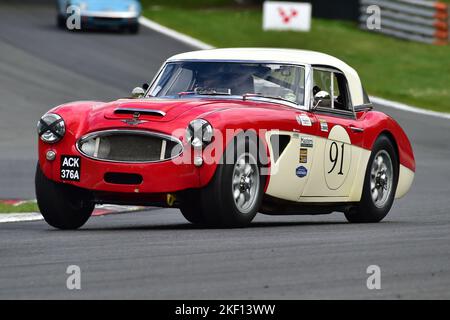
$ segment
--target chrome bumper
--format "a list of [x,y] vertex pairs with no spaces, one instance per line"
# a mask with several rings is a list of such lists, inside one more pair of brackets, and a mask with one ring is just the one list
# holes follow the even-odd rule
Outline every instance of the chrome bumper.
[[126,18],[128,19],[133,18],[137,18],[141,15],[140,14],[139,12],[135,12],[129,11],[121,12],[109,11],[111,12],[105,11],[82,11],[81,14],[82,17],[86,17],[105,18],[115,18],[120,19]]

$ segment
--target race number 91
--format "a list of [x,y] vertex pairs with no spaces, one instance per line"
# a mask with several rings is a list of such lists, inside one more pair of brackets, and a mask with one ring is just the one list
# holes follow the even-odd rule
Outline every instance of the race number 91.
[[326,145],[324,159],[324,164],[325,178],[327,185],[330,190],[337,190],[343,185],[350,170],[351,158],[351,146],[347,144],[342,142],[329,140]]

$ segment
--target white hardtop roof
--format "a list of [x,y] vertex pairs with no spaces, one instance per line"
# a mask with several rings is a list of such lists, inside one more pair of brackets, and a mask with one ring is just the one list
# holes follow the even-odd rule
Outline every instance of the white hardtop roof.
[[343,72],[347,79],[353,104],[354,106],[363,104],[363,95],[361,81],[356,71],[346,63],[330,55],[314,51],[291,49],[263,48],[224,48],[222,49],[213,49],[194,51],[178,54],[169,58],[167,62],[183,60],[236,61],[250,61],[267,62],[288,63],[304,65],[320,65],[333,67]]

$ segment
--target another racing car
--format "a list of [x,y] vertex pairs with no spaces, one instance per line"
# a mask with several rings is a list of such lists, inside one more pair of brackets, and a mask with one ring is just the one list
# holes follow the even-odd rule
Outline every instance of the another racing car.
[[108,203],[158,206],[179,208],[186,219],[195,224],[219,227],[246,227],[258,212],[270,215],[297,214],[325,214],[342,211],[350,222],[379,222],[389,213],[394,200],[406,194],[412,184],[415,172],[415,161],[411,145],[404,131],[391,117],[374,109],[356,71],[341,60],[322,53],[298,50],[251,48],[234,48],[197,51],[176,55],[167,60],[151,83],[134,89],[131,97],[110,102],[83,101],[64,104],[50,110],[38,121],[39,155],[36,176],[36,194],[39,207],[46,221],[55,228],[72,229],[81,227],[89,218],[96,204]]
[[139,0],[57,0],[57,23],[58,27],[63,28],[75,29],[112,28],[123,30],[127,30],[131,33],[138,33],[139,29],[139,24],[138,20],[141,14],[141,5]]

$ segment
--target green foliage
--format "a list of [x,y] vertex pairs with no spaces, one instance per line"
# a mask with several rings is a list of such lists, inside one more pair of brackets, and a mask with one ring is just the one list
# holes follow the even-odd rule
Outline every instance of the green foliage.
[[213,7],[228,6],[233,5],[238,3],[234,0],[141,0],[142,6],[146,8],[153,6],[157,6],[161,5],[165,6],[186,7],[186,8]]
[[9,213],[14,213],[35,212],[39,212],[38,205],[34,202],[28,202],[21,204],[17,206],[12,205],[3,203],[0,202],[0,214]]

